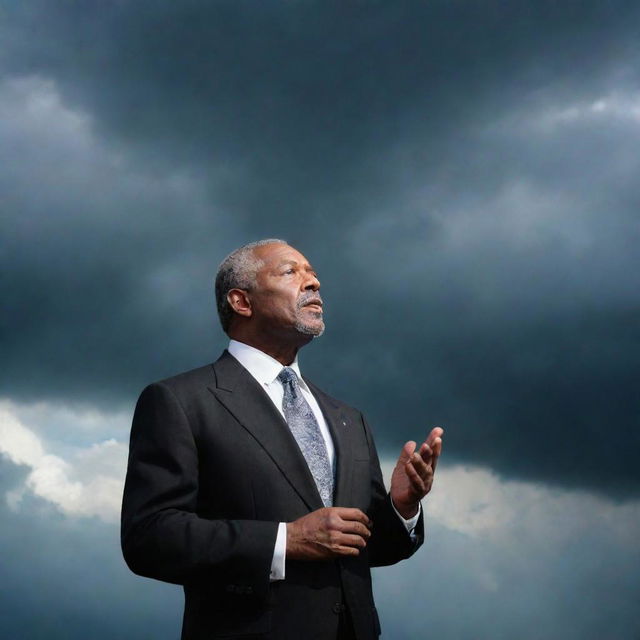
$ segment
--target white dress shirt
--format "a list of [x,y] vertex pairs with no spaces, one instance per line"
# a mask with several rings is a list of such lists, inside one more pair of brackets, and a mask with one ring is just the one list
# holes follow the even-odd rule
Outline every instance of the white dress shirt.
[[[282,384],[277,378],[284,367],[281,363],[265,353],[253,347],[235,340],[231,339],[228,348],[229,353],[238,360],[243,367],[252,375],[265,391],[281,414],[285,417],[282,406],[284,392]],[[299,386],[317,421],[326,446],[330,464],[335,474],[335,449],[328,426],[319,405],[301,376],[297,358],[288,367],[294,370],[298,378]],[[286,523],[280,522],[279,526],[272,560],[270,577],[271,581],[282,580],[285,576],[286,538]],[[411,535],[418,521],[421,510],[412,518],[408,520],[397,514]]]

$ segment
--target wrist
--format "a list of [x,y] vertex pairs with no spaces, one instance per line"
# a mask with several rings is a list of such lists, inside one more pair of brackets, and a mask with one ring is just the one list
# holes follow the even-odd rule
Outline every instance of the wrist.
[[285,544],[286,546],[285,557],[289,559],[299,559],[300,546],[299,541],[299,535],[297,534],[295,522],[286,523],[286,540]]
[[409,520],[414,517],[418,514],[419,507],[419,503],[413,503],[405,504],[396,502],[392,497],[392,503],[394,507],[400,516],[406,520]]

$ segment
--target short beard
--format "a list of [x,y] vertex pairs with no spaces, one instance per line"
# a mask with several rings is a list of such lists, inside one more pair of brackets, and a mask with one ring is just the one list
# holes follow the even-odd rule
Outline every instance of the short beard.
[[[320,325],[310,325],[306,323],[297,316],[294,327],[300,333],[304,335],[310,335],[314,337],[319,337],[323,334],[325,327],[322,321],[322,313],[316,313],[315,315],[320,322]],[[297,310],[299,311],[308,304],[310,300],[319,299],[320,295],[313,291],[307,291],[301,294],[297,302]]]
[[304,335],[310,335],[314,337],[314,338],[319,337],[324,333],[324,323],[321,325],[311,326],[297,319],[294,326],[296,330],[300,333]]

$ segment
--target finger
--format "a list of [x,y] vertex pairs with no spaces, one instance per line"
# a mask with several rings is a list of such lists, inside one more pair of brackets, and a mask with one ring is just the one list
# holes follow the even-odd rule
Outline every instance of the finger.
[[433,450],[432,463],[432,468],[434,472],[438,462],[438,461],[442,451],[442,440],[439,438],[437,438],[434,444]]
[[434,427],[421,448],[421,453],[424,446],[425,445],[430,448],[432,456],[432,465],[434,469],[437,463],[437,459],[441,453],[442,443],[442,437],[445,431],[440,427]]
[[332,532],[324,538],[318,540],[317,543],[333,552],[340,550],[338,549],[351,548],[360,549],[366,547],[367,542],[363,537],[356,535],[337,533],[339,532]]
[[355,534],[362,537],[367,538],[371,537],[371,532],[368,527],[361,523],[356,521],[348,521],[344,523],[341,529],[342,533],[347,534]]
[[409,441],[404,444],[399,456],[398,462],[405,463],[412,458],[411,457],[415,451],[416,447],[416,441]]
[[430,463],[433,456],[433,449],[425,441],[421,446],[419,450],[419,457],[427,463]]
[[354,521],[359,522],[363,524],[368,527],[371,525],[371,521],[369,517],[361,510],[356,508],[338,507],[334,507],[333,509],[340,518],[345,521]]
[[427,488],[425,480],[421,477],[411,463],[408,463],[405,467],[406,472],[412,486],[412,488],[416,494],[423,498],[427,492]]
[[[420,475],[424,478],[426,477],[426,473],[432,473],[434,468],[434,462],[436,458],[434,450],[424,443],[423,444],[420,449],[420,454],[415,462],[414,466]],[[425,465],[430,468],[426,472],[424,466]]]
[[367,540],[363,537],[358,535],[344,534],[337,541],[340,546],[346,546],[360,548],[364,548],[367,544]]
[[415,453],[410,463],[418,474],[422,479],[426,479],[432,472],[432,456],[429,451],[429,456],[425,457]]
[[442,438],[444,431],[441,427],[436,427],[431,430],[425,442],[432,448],[434,443],[437,438]]
[[357,547],[345,546],[339,546],[331,550],[335,555],[342,556],[358,556],[361,550]]

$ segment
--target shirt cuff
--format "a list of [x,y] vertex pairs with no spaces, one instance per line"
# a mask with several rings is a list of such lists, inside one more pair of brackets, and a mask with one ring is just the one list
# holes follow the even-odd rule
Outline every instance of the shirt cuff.
[[395,512],[406,528],[408,533],[412,535],[415,528],[418,523],[422,511],[421,502],[418,503],[418,510],[416,514],[410,519],[406,519],[398,512],[393,503],[393,500],[391,500],[392,507]]
[[278,527],[278,531],[275,543],[274,552],[271,565],[270,576],[270,582],[284,580],[285,576],[286,539],[286,522],[281,522]]

